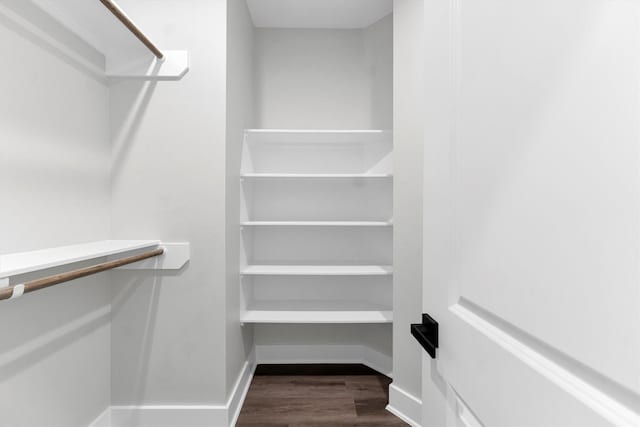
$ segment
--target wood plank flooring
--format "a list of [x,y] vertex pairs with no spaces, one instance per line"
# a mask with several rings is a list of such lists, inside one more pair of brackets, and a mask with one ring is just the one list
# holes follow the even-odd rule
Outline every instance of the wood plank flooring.
[[257,369],[237,423],[237,427],[398,427],[408,425],[384,409],[388,401],[388,386],[392,380],[362,365],[259,365]]

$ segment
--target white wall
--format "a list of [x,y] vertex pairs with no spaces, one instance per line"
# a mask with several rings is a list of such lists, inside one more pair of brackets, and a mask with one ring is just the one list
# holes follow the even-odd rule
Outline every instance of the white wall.
[[[310,325],[277,325],[261,324],[255,326],[255,343],[258,353],[259,363],[262,355],[277,355],[276,359],[269,357],[264,359],[277,363],[359,363],[358,358],[365,357],[364,362],[371,362],[370,367],[378,370],[385,374],[390,374],[390,358],[392,354],[392,329],[390,325],[379,324],[365,325],[324,325],[320,324]],[[365,351],[350,351],[350,346],[363,347]]]
[[390,14],[364,29],[365,45],[365,51],[370,75],[372,80],[371,87],[371,102],[369,107],[371,124],[372,128],[393,129],[394,87],[393,77],[394,67],[393,63],[394,53],[394,15]]
[[226,143],[227,147],[226,178],[226,301],[227,305],[226,328],[226,362],[227,394],[230,394],[245,362],[248,358],[253,346],[253,331],[250,325],[241,326],[239,322],[240,300],[240,278],[239,274],[240,258],[240,167],[244,130],[253,127],[253,59],[254,27],[245,1],[227,0],[227,113]]
[[[0,69],[0,190],[3,199],[0,214],[0,254],[58,246],[107,238],[109,230],[108,155],[109,151],[108,90],[105,85],[75,68],[68,59],[56,53],[11,19],[3,6],[0,10],[0,50],[3,60]],[[0,314],[0,425],[15,427],[29,426],[66,427],[86,426],[109,402],[109,306],[108,275],[102,274],[27,295],[17,300],[1,302]],[[98,54],[86,45],[75,45],[78,49],[88,52],[97,58]],[[57,34],[76,44],[77,39],[67,34]]]
[[[450,250],[451,236],[448,226],[450,219],[451,194],[448,186],[442,184],[448,183],[451,175],[450,164],[451,153],[448,144],[452,127],[450,119],[452,105],[449,69],[451,35],[451,4],[435,0],[422,1],[423,12],[417,12],[424,20],[424,38],[422,42],[423,88],[419,93],[424,97],[423,108],[423,191],[422,210],[423,275],[422,309],[433,316],[438,303],[447,299],[445,286],[438,286],[445,280]],[[447,385],[438,370],[438,363],[422,350],[422,420],[429,425],[445,425],[457,419],[459,409],[451,389]]]
[[111,92],[112,133],[114,142],[112,157],[112,222],[114,238],[155,238],[167,241],[190,241],[192,249],[191,261],[184,270],[174,275],[155,275],[151,273],[119,273],[114,276],[113,290],[114,308],[112,330],[112,404],[165,404],[212,405],[226,403],[226,360],[225,247],[226,231],[225,207],[226,154],[225,150],[226,66],[226,0],[123,0],[119,3],[162,49],[186,49],[190,51],[191,70],[181,81],[155,84],[132,82],[124,82],[113,86]]
[[346,30],[276,29],[255,29],[256,126],[262,128],[353,129],[391,128],[391,118],[392,18],[388,16],[367,29]]
[[[423,83],[423,2],[419,0],[395,0],[394,5],[394,196],[394,350],[394,380],[393,385],[418,398],[421,396],[421,349],[410,333],[410,324],[421,322],[422,294],[422,233],[423,117],[422,91]],[[391,395],[391,405],[395,404]]]

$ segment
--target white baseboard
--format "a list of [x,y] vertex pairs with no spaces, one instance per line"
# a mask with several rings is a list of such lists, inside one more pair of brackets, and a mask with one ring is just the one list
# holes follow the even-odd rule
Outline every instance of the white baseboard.
[[[269,345],[255,347],[255,351],[245,364],[236,382],[226,405],[151,405],[129,406],[112,406],[108,408],[91,423],[89,427],[229,427],[235,424],[247,393],[257,364],[264,363],[361,363],[385,375],[392,377],[392,357],[362,345]],[[403,414],[399,415],[388,408],[392,412],[411,424]]]
[[112,408],[108,407],[88,426],[91,427],[111,427],[111,409]]
[[256,367],[255,352],[252,352],[247,363],[246,361],[241,372],[237,379],[226,406],[227,418],[229,426],[235,426],[238,417],[252,381]]
[[152,405],[130,406],[112,406],[107,409],[91,423],[89,427],[227,427],[235,425],[238,416],[255,371],[255,359],[252,355],[245,364],[236,382],[226,405]]
[[362,345],[256,345],[255,350],[256,360],[256,364],[285,364],[308,363],[361,363],[379,372],[392,378],[392,360],[391,356],[385,354]]
[[222,405],[144,405],[140,406],[111,406],[89,427],[196,427],[227,427],[228,412],[226,406]]
[[422,411],[422,401],[393,384],[391,384],[389,388],[389,403],[386,409],[413,427],[421,427]]

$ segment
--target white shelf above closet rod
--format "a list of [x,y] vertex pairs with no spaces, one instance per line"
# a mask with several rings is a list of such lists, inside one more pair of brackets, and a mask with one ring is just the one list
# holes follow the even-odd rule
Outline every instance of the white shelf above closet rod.
[[[0,299],[8,299],[20,296],[24,293],[111,269],[152,270],[179,270],[190,260],[190,243],[164,243],[157,240],[106,240],[81,244],[10,254],[0,255]],[[9,286],[10,278],[89,261],[100,260],[99,264],[88,267],[84,266],[70,272],[58,273],[39,279],[29,281],[25,284]],[[7,288],[12,288],[10,293]]]
[[142,30],[117,4],[114,0],[31,0],[29,1],[0,3],[0,16],[23,29],[31,36],[40,41],[48,48],[94,76],[103,79],[179,80],[189,71],[189,56],[187,50],[166,50],[158,48]]
[[95,259],[105,257],[119,256],[133,251],[154,249],[160,247],[165,249],[165,260],[151,269],[168,269],[172,270],[181,268],[190,258],[189,243],[164,243],[158,240],[104,240],[86,243],[32,251],[0,255],[0,278],[5,278]]
[[0,290],[0,301],[18,298],[25,294],[34,292],[64,283],[110,270],[148,259],[158,257],[164,254],[164,249],[161,247],[138,254],[125,257],[112,261],[108,261],[58,274],[54,274],[22,283],[6,286]]
[[[107,240],[34,251],[0,255],[0,300],[14,299],[28,293],[97,273],[112,269],[130,269],[177,270],[182,268],[190,258],[190,243],[163,243],[157,240]],[[22,275],[89,261],[100,259],[101,263],[87,267],[85,266],[63,273],[58,273],[41,278],[10,286],[10,278]]]

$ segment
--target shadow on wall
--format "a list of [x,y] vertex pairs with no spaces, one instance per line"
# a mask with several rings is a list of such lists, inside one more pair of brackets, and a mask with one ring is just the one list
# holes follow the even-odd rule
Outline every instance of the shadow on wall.
[[138,131],[154,92],[157,85],[157,81],[148,81],[144,82],[130,81],[120,81],[115,84],[126,85],[126,90],[122,91],[128,98],[122,101],[126,104],[117,108],[112,108],[112,144],[111,179],[112,183],[118,180],[123,166],[128,154],[132,147]]
[[[100,329],[109,325],[110,309],[107,286],[108,275],[99,275],[78,280],[26,295],[16,300],[8,300],[1,303],[0,318],[3,332],[0,341],[0,384],[6,382],[35,366],[47,358],[93,334]],[[37,275],[33,273],[12,278],[12,283],[20,283],[40,276],[60,273],[64,268],[57,268],[41,272]],[[98,338],[108,351],[107,331],[104,336]],[[74,267],[85,267],[89,263],[79,263]],[[21,323],[15,324],[19,318]]]
[[[136,377],[137,384],[134,395],[144,397],[142,387],[146,377],[146,366],[152,342],[156,315],[162,284],[162,275],[178,276],[186,267],[179,272],[144,272],[145,277],[140,277],[141,272],[111,272],[73,281],[26,295],[16,300],[1,301],[0,324],[5,325],[0,343],[0,383],[10,380],[53,354],[77,342],[104,326],[128,304],[134,299],[136,312],[144,313],[144,317],[139,317],[140,322],[131,325],[129,330],[135,335],[135,341],[138,345],[137,351],[128,353],[138,355],[136,366]],[[16,283],[33,279],[40,276],[59,273],[67,270],[64,268],[49,269],[39,275],[34,273],[15,277],[11,282]],[[125,280],[110,300],[108,285],[111,278],[123,277],[122,275],[132,276],[130,280]],[[15,324],[15,319],[25,318],[29,318],[29,323]],[[78,268],[89,265],[89,262],[76,264]]]
[[[156,320],[162,287],[162,278],[159,274],[146,272],[144,277],[139,277],[139,273],[131,272],[115,272],[113,279],[119,283],[114,285],[112,303],[112,318],[116,323],[123,319],[127,319],[127,325],[119,325],[118,330],[123,333],[116,336],[112,335],[111,340],[116,342],[113,347],[117,349],[126,349],[126,353],[120,352],[113,355],[112,364],[112,374],[123,373],[128,379],[125,392],[126,400],[132,404],[142,404],[145,400],[145,391],[149,370],[150,359],[156,328]],[[133,411],[127,425],[138,425],[137,412]],[[122,380],[117,383],[122,384]],[[116,280],[121,278],[125,280]]]
[[88,44],[31,2],[20,0],[1,0],[0,5],[0,24],[48,52],[72,67],[100,82],[105,82],[104,70],[105,60],[101,53]]

